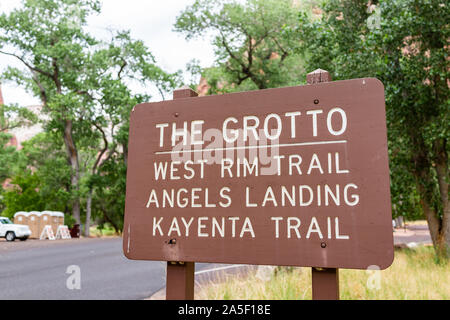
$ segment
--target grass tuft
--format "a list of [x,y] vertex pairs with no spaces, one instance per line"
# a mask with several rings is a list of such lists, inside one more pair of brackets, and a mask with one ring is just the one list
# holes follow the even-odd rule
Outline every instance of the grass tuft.
[[[385,270],[353,270],[339,269],[340,285],[340,299],[347,300],[388,300],[425,299],[429,300],[438,299],[450,300],[450,267],[447,261],[437,261],[432,247],[420,247],[413,249],[403,249],[395,252],[395,258],[392,266]],[[250,300],[254,299],[267,300],[304,300],[311,299],[311,268],[279,268],[267,282],[256,277],[256,272],[251,272],[246,279],[223,275],[220,281],[203,285],[196,293],[196,299],[225,300]]]

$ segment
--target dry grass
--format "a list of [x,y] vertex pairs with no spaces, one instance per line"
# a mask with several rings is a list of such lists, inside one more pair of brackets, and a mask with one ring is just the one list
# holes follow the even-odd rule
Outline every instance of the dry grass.
[[[450,299],[450,264],[436,261],[432,247],[420,247],[413,250],[409,249],[396,251],[394,263],[389,269],[381,271],[349,270],[341,269],[339,274],[340,278],[340,299],[377,299],[390,300],[413,299]],[[274,300],[282,300],[311,299],[311,273],[310,268],[280,268],[267,282],[257,278],[256,273],[251,273],[246,279],[223,276],[223,281],[202,286],[196,293],[196,299],[243,300],[249,299]]]
[[408,226],[413,226],[411,225],[418,226],[426,226],[428,225],[426,220],[417,220],[413,221],[405,221],[405,224]]

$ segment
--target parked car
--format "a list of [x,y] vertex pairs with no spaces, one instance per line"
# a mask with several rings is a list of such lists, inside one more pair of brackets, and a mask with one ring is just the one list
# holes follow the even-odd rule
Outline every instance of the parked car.
[[0,217],[0,238],[6,238],[7,241],[13,241],[17,238],[23,241],[27,240],[30,235],[31,235],[31,231],[29,227],[26,225],[13,224],[8,218],[4,217]]

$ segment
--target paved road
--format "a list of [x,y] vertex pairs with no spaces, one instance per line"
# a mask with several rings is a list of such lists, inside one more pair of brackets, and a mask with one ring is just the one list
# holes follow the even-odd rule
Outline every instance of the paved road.
[[407,245],[420,244],[432,244],[430,233],[427,225],[425,224],[423,225],[411,225],[404,227],[406,228],[401,228],[395,229],[394,234],[394,244],[397,245],[403,244]]
[[[71,242],[42,245],[35,241],[8,243],[0,241],[0,300],[9,299],[145,299],[163,287],[165,283],[165,264],[161,262],[145,261],[132,261],[125,258],[122,253],[122,238],[111,238],[109,239],[101,239],[67,240]],[[81,282],[81,290],[69,290],[66,285],[67,280],[72,274],[66,274],[67,268],[72,265],[80,266]],[[204,264],[198,264],[196,268],[201,269],[208,266]]]

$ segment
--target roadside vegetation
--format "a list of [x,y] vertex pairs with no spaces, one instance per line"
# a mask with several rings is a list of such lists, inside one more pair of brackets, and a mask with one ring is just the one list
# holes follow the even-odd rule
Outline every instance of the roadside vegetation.
[[[404,249],[396,250],[394,262],[388,269],[380,271],[374,270],[353,270],[339,269],[340,285],[340,300],[422,300],[450,299],[450,267],[448,262],[440,260],[436,255],[432,247],[428,246],[422,246],[414,249]],[[200,299],[249,300],[253,299],[270,300],[312,300],[311,285],[311,268],[277,268],[269,280],[258,277],[256,272],[252,272],[245,279],[232,276],[222,276],[221,281],[203,285],[197,290],[195,298]]]
[[120,234],[114,228],[114,227],[107,223],[108,224],[100,225],[90,226],[90,236],[93,237],[102,237],[119,236]]
[[[279,0],[249,0],[245,1],[221,0],[196,0],[194,4],[184,10],[177,20],[175,30],[185,35],[187,39],[213,34],[212,41],[216,54],[215,66],[204,69],[196,68],[208,84],[208,94],[223,93],[304,84],[306,74],[319,68],[329,71],[333,80],[374,77],[382,81],[385,87],[392,211],[393,217],[404,216],[409,220],[426,218],[436,252],[444,259],[450,258],[449,148],[450,122],[450,90],[449,29],[450,11],[449,3],[441,0],[305,0],[301,1]],[[296,19],[291,15],[294,10]]]

